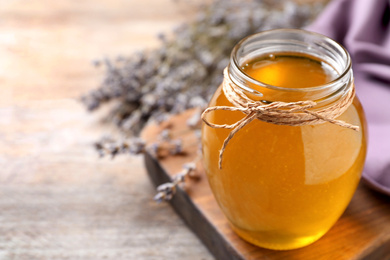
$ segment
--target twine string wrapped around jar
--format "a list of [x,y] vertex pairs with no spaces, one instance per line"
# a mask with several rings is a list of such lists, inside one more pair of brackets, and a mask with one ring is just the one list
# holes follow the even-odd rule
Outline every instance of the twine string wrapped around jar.
[[[235,84],[231,80],[228,74],[228,68],[224,69],[224,79],[222,85],[222,89],[228,101],[235,106],[216,106],[207,108],[202,114],[202,119],[207,126],[215,128],[233,129],[224,141],[219,154],[219,169],[222,169],[223,154],[228,144],[236,133],[255,119],[274,124],[281,125],[299,126],[308,125],[314,125],[327,122],[357,131],[359,131],[359,127],[345,122],[341,120],[336,120],[337,117],[344,113],[347,108],[352,104],[355,96],[355,89],[353,84],[346,95],[342,97],[338,101],[323,109],[316,111],[309,110],[316,107],[317,103],[313,101],[281,102],[277,101],[267,104],[260,101],[255,101],[251,99]],[[240,111],[247,115],[236,123],[230,124],[216,124],[209,122],[206,118],[207,114],[216,110],[235,111]]]

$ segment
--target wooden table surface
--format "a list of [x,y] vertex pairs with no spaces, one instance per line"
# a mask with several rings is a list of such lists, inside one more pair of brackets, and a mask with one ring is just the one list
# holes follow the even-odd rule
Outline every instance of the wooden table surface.
[[0,4],[0,216],[0,260],[17,259],[92,259],[212,259],[211,255],[167,204],[157,204],[152,200],[154,189],[147,176],[141,158],[122,156],[113,161],[108,158],[100,159],[90,145],[103,134],[114,130],[102,125],[98,115],[88,114],[78,100],[79,96],[99,84],[103,73],[92,66],[91,61],[97,58],[127,55],[137,50],[156,46],[158,42],[155,37],[158,32],[169,32],[173,26],[192,17],[195,7],[195,1],[150,0],[146,1],[126,0],[53,0],[2,0]]

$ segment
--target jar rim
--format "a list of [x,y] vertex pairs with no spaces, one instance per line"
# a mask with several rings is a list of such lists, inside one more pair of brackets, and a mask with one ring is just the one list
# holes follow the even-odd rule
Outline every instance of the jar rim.
[[[229,76],[234,83],[238,83],[231,77],[231,69],[240,71],[240,76],[246,81],[259,86],[274,90],[290,92],[306,92],[319,91],[331,88],[347,75],[350,71],[352,66],[350,56],[347,50],[341,44],[330,38],[324,35],[317,33],[301,29],[273,29],[264,31],[254,34],[248,36],[244,38],[236,44],[232,51],[230,59],[230,65],[228,66],[228,70]],[[345,66],[343,66],[343,70],[339,73],[336,78],[331,81],[321,85],[313,87],[295,88],[291,88],[283,87],[267,84],[263,82],[253,78],[246,74],[242,68],[238,60],[238,53],[242,46],[250,41],[263,36],[274,34],[283,34],[283,33],[287,34],[304,35],[318,39],[328,43],[333,47],[342,53],[345,57],[346,61]],[[245,86],[244,89],[250,88],[251,92],[258,92],[247,86]]]

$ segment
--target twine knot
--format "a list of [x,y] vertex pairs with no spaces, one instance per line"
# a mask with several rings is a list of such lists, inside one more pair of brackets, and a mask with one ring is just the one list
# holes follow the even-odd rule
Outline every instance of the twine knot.
[[[340,120],[335,119],[343,113],[352,103],[355,96],[355,89],[353,84],[347,94],[342,97],[339,101],[324,109],[317,111],[308,110],[318,105],[313,101],[281,102],[277,101],[267,104],[260,101],[255,101],[251,99],[235,84],[231,80],[228,74],[227,68],[224,69],[224,79],[222,85],[222,89],[227,99],[234,106],[216,106],[207,108],[202,114],[202,119],[207,126],[215,128],[233,129],[225,140],[219,154],[219,169],[222,169],[223,154],[229,142],[238,131],[255,119],[274,124],[281,125],[299,126],[320,124],[326,122],[357,131],[359,131],[359,127]],[[235,111],[239,111],[247,115],[244,118],[232,124],[215,124],[210,122],[206,119],[206,115],[211,112],[216,110]]]

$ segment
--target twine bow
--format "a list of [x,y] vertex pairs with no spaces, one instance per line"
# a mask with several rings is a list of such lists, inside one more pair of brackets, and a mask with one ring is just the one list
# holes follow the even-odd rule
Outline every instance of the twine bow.
[[[226,97],[234,106],[216,106],[207,108],[202,114],[202,119],[207,126],[215,128],[233,129],[224,141],[219,154],[219,169],[222,169],[223,154],[228,144],[235,134],[255,119],[274,124],[281,125],[299,126],[321,124],[327,122],[357,131],[359,131],[359,127],[340,120],[335,119],[343,113],[352,103],[355,96],[355,89],[353,84],[347,94],[342,97],[339,101],[324,109],[317,111],[308,110],[318,105],[313,101],[283,102],[273,102],[269,104],[265,104],[260,101],[255,101],[251,99],[236,85],[231,81],[226,67],[224,73],[224,80],[222,84],[222,88]],[[215,124],[210,122],[206,119],[206,115],[211,112],[216,110],[235,111],[240,111],[246,115],[245,117],[233,124]]]

